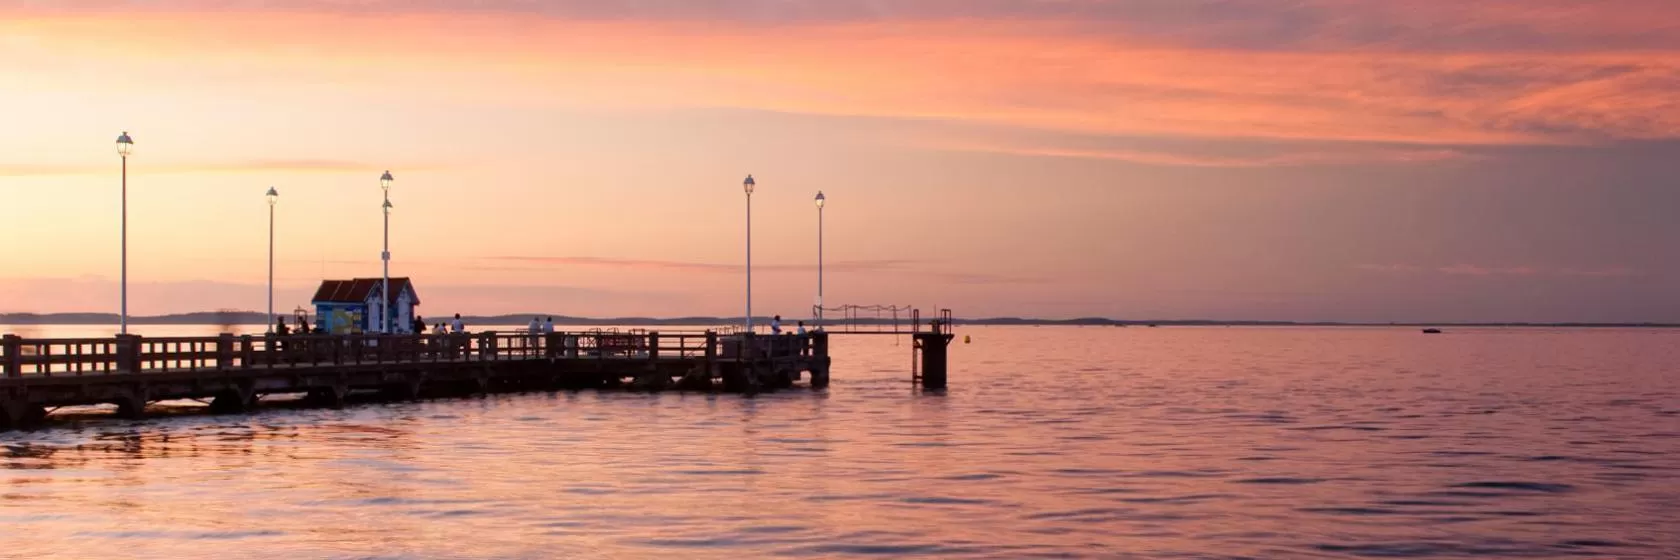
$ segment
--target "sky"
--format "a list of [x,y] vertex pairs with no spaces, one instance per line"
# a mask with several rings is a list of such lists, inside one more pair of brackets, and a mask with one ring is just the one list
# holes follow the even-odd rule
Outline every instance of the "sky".
[[542,312],[582,316],[740,316],[746,307],[747,173],[758,182],[752,203],[753,312],[806,318],[816,297],[820,192],[824,304],[943,306],[964,317],[999,316],[1336,321],[1680,321],[1680,3],[1666,0],[185,0],[0,0],[0,312],[117,311],[123,174],[113,140],[126,130],[136,143],[127,165],[130,313],[266,308],[269,186],[282,193],[274,209],[276,308],[304,306],[321,279],[381,275],[380,172],[391,170],[390,274],[414,278],[426,315]]

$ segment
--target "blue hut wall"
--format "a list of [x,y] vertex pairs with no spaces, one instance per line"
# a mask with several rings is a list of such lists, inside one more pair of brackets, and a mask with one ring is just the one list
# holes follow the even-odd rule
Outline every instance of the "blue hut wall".
[[369,331],[367,322],[368,318],[367,308],[366,304],[318,303],[316,307],[316,326],[324,332],[332,334],[353,334]]

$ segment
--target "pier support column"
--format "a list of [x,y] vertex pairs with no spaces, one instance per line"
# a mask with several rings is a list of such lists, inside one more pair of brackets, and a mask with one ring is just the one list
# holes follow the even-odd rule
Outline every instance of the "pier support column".
[[632,389],[651,391],[660,391],[669,387],[670,383],[670,375],[656,368],[653,370],[642,374],[636,377],[631,385]]
[[417,380],[413,381],[405,381],[391,385],[385,387],[382,391],[383,396],[388,400],[401,401],[411,401],[419,399],[421,393],[422,383]]
[[248,412],[255,406],[255,395],[247,389],[241,388],[230,388],[217,393],[212,399],[210,408],[213,413],[222,414],[228,414]]
[[115,402],[117,406],[117,416],[126,419],[143,419],[148,401],[148,395],[146,390],[142,388],[137,388],[130,391]]
[[821,362],[813,363],[810,370],[811,375],[810,384],[811,388],[815,389],[826,388],[829,384],[829,374],[826,359]]
[[913,340],[921,354],[921,370],[922,388],[927,389],[943,389],[947,387],[948,346],[955,335],[940,332],[936,327],[936,331],[929,333],[916,333]]
[[340,409],[344,407],[348,391],[344,386],[336,385],[328,387],[319,387],[309,390],[305,399],[308,404],[333,409]]
[[684,375],[680,379],[677,384],[678,388],[684,390],[708,390],[712,388],[711,374],[709,365],[703,365],[692,368]]
[[14,401],[0,400],[0,431],[19,429],[21,428],[21,421],[24,403],[20,401]]
[[47,415],[47,411],[43,405],[31,403],[18,399],[0,400],[0,430],[9,430],[24,429],[36,427],[43,423]]

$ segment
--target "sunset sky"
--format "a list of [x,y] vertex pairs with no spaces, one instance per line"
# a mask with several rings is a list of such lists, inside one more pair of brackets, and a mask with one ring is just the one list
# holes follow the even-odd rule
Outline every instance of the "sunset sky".
[[427,315],[539,312],[592,316],[740,315],[744,302],[744,176],[759,181],[753,200],[755,312],[807,317],[816,290],[817,190],[826,192],[826,302],[944,306],[963,316],[1268,319],[1368,321],[1680,321],[1680,1],[1659,0],[0,0],[0,312],[117,311],[120,132],[137,142],[129,164],[130,308],[135,315],[265,306],[268,187],[277,187],[277,308],[305,305],[319,279],[380,275],[380,172],[393,172],[392,275],[414,277]]

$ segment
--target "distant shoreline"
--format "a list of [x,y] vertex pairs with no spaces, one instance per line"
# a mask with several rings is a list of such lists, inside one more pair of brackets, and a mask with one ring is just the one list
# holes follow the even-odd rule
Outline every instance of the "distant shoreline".
[[[1185,326],[1327,326],[1364,327],[1524,327],[1547,328],[1680,328],[1677,323],[1599,323],[1577,322],[1539,323],[1511,322],[1448,322],[1436,323],[1402,322],[1388,323],[1366,322],[1173,320],[1141,320],[1098,318],[1084,318],[1063,320],[1003,317],[956,320],[958,325],[991,326],[1105,326],[1112,327]],[[462,321],[470,325],[523,326],[533,317],[553,317],[556,324],[584,326],[709,326],[732,325],[743,322],[742,317],[678,317],[674,318],[628,317],[595,318],[531,313],[484,316],[463,316]],[[267,325],[267,314],[252,312],[199,312],[153,316],[130,316],[128,322],[134,325],[189,325],[212,324],[239,325]],[[0,313],[0,325],[111,325],[118,323],[119,315],[104,313]],[[825,319],[827,326],[861,325],[893,325],[892,319]],[[445,316],[437,316],[428,322],[439,322]],[[805,318],[789,318],[788,323]],[[908,325],[907,319],[898,323]],[[290,319],[290,314],[280,314]]]

